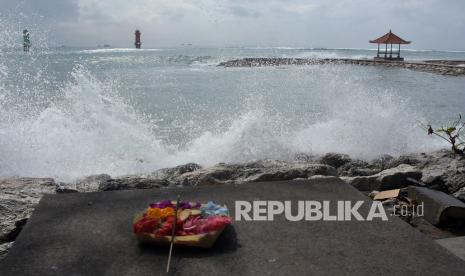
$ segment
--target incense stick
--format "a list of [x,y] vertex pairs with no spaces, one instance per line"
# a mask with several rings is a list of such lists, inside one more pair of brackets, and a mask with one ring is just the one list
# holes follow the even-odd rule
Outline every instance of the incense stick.
[[179,206],[180,201],[180,197],[178,194],[177,198],[175,211],[175,215],[174,213],[175,218],[173,224],[172,233],[171,238],[170,247],[167,265],[166,272],[169,273],[170,266],[172,254],[176,232],[177,218],[177,214]]

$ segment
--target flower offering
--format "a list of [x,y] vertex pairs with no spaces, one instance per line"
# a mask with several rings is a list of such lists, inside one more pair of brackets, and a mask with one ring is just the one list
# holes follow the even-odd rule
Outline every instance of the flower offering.
[[180,202],[176,211],[176,201],[165,200],[157,203],[150,204],[148,208],[136,217],[133,224],[133,231],[137,238],[142,242],[148,242],[160,244],[170,244],[174,226],[175,232],[174,243],[183,245],[203,247],[211,247],[220,234],[231,221],[227,207],[216,204],[211,201],[205,204],[188,202]]

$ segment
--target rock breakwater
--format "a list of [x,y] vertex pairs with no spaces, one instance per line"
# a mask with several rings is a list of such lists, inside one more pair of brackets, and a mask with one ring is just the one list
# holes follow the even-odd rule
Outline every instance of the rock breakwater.
[[401,68],[415,71],[426,72],[443,75],[456,76],[465,76],[465,67],[460,65],[465,64],[465,61],[446,61],[442,60],[432,61],[433,60],[416,62],[408,61],[371,60],[367,59],[354,59],[332,58],[319,59],[301,58],[243,58],[220,63],[218,66],[229,67],[252,67],[273,66],[306,65],[338,64],[343,64],[367,66],[381,66],[393,68]]
[[396,158],[388,155],[384,155],[371,161],[355,160],[344,154],[330,153],[323,156],[316,156],[305,154],[296,155],[294,160],[290,161],[270,160],[260,160],[253,162],[237,164],[229,164],[221,163],[205,168],[197,164],[191,163],[171,168],[160,169],[150,173],[115,177],[104,174],[89,176],[78,179],[71,183],[58,182],[51,178],[14,178],[0,179],[0,258],[6,253],[27,221],[43,194],[48,194],[78,192],[100,192],[116,190],[160,188],[170,187],[239,184],[249,182],[307,179],[322,177],[339,177],[361,191],[368,192],[375,189],[384,190],[395,188],[402,188],[411,185],[426,187],[444,192],[453,196],[460,200],[465,201],[465,157],[453,154],[448,149],[429,153],[419,153],[404,155]]

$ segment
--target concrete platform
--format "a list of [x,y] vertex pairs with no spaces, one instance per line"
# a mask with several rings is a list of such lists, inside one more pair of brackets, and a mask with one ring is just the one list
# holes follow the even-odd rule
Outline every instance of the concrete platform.
[[[212,186],[196,188],[141,190],[80,194],[48,195],[44,197],[7,256],[0,264],[0,275],[164,275],[168,249],[138,244],[131,235],[131,224],[134,214],[143,209],[151,202],[180,195],[186,200],[199,201],[213,200],[227,204],[234,214],[234,200],[314,200],[321,201],[352,200],[370,200],[352,187],[334,177],[307,181],[294,181]],[[370,275],[378,274],[395,275],[462,275],[465,267],[465,262],[399,219],[392,217],[386,222],[378,220],[370,222],[348,221],[344,222],[313,221],[288,222],[282,215],[272,222],[258,222],[236,221],[223,234],[211,250],[175,247],[171,274],[176,275]],[[360,212],[366,216],[369,205],[364,204]]]
[[428,208],[425,212],[424,218],[432,224],[437,225],[441,223],[450,221],[454,219],[463,220],[465,219],[465,204],[461,201],[454,197],[439,191],[434,190],[423,187],[409,186],[408,189],[408,194],[410,198],[415,199],[419,203],[424,203],[425,208]]
[[453,253],[460,258],[465,261],[465,236],[461,236],[461,237],[450,238],[442,239],[435,240],[437,243],[451,251]]

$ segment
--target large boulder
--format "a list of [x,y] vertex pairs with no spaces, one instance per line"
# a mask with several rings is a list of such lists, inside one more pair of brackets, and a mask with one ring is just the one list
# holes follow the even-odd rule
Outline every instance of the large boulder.
[[140,189],[145,189],[158,188],[180,184],[175,180],[181,175],[202,169],[200,165],[192,163],[182,165],[171,168],[165,168],[157,170],[151,173],[145,174],[126,175],[117,177],[112,177],[107,174],[103,174],[93,175],[77,179],[75,181],[68,183],[59,183],[56,191],[60,193],[69,192],[92,192],[117,190]]
[[372,167],[370,164],[364,161],[360,160],[353,160],[341,166],[337,169],[337,175],[340,176],[347,176],[351,177],[356,176],[367,176],[375,174],[381,171],[380,169]]
[[[392,167],[392,163],[395,158],[393,156],[386,154],[379,156],[371,161],[370,163],[371,167],[381,170],[381,171]],[[399,165],[401,164],[396,164]]]
[[221,184],[228,180],[234,179],[235,170],[233,168],[229,167],[224,164],[217,164],[217,165],[203,169],[184,173],[172,179],[175,184],[185,186],[199,186],[208,185]]
[[453,194],[465,186],[465,156],[453,153],[451,150],[445,149],[427,153],[419,153],[404,155],[390,161],[387,167],[391,168],[403,164],[413,165],[422,171],[422,177],[421,181],[429,188],[442,191],[449,194]]
[[322,164],[305,163],[305,161],[289,162],[273,160],[263,160],[259,161],[240,164],[228,164],[220,163],[213,166],[184,173],[169,179],[170,185],[192,186],[213,185],[217,184],[250,182],[288,180],[303,178],[307,178],[314,175],[327,175],[332,176],[336,175],[336,169],[328,165]]
[[105,184],[106,182],[111,180],[113,178],[107,174],[98,174],[76,179],[76,180],[70,183],[59,183],[57,189],[57,193],[80,192],[95,192],[99,191],[99,187]]
[[428,187],[446,192],[447,193],[455,193],[463,187],[465,187],[465,164],[464,160],[460,159],[445,159],[441,160],[434,160],[437,162],[430,164],[426,165],[422,170],[423,172],[423,176],[422,180]]
[[101,191],[126,190],[137,189],[146,189],[159,188],[164,186],[168,186],[168,181],[164,180],[152,179],[139,176],[136,175],[132,176],[126,176],[115,178],[110,179],[107,181],[100,183],[98,190]]
[[362,191],[368,191],[377,190],[379,191],[393,189],[406,187],[410,185],[414,185],[418,183],[422,176],[422,172],[417,168],[413,166],[403,164],[393,168],[385,170],[373,175],[369,176],[347,177],[343,177],[341,178],[356,188]]
[[178,177],[183,174],[193,172],[201,169],[203,168],[199,165],[195,163],[189,163],[182,165],[171,168],[166,168],[160,169],[152,173],[148,176],[148,178],[161,180],[165,180],[169,181]]
[[352,161],[348,154],[330,153],[326,153],[328,154],[323,155],[320,160],[320,163],[325,164],[331,166],[335,168],[338,168]]
[[336,172],[335,168],[328,165],[322,164],[309,164],[305,165],[302,165],[272,170],[268,170],[262,173],[244,179],[248,182],[275,181],[286,180],[290,180],[302,178],[307,178],[316,175],[331,176],[335,176]]

